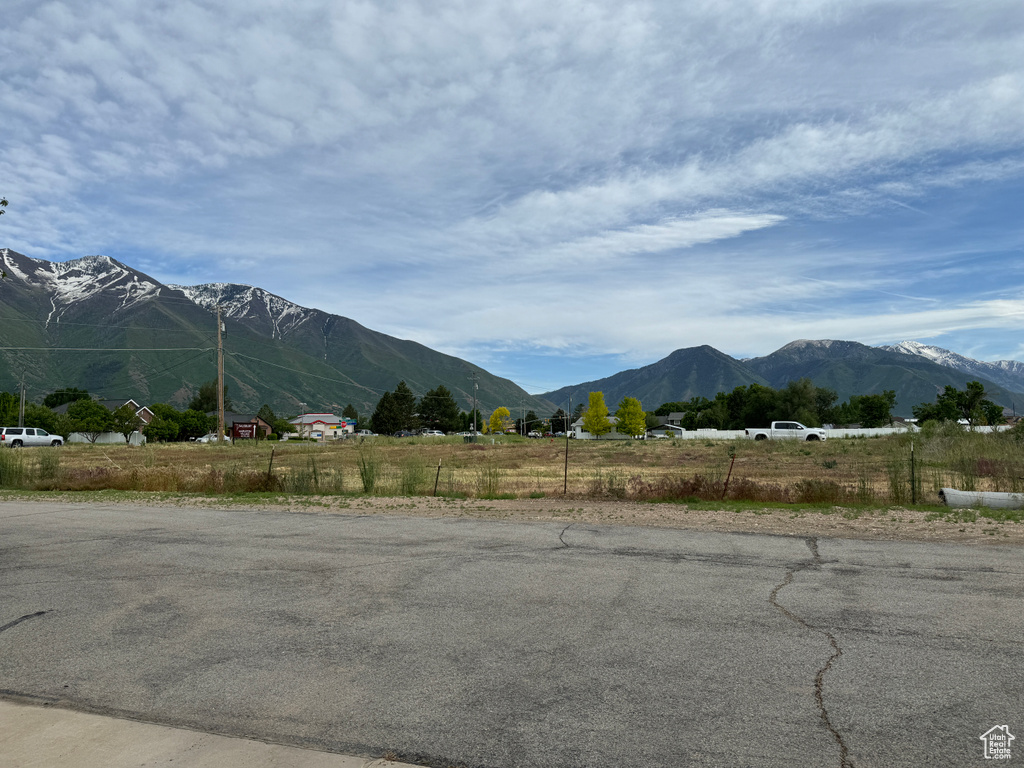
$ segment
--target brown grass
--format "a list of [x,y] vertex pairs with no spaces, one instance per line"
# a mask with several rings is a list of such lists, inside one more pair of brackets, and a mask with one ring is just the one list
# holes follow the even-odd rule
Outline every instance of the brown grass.
[[[911,499],[909,480],[909,444],[904,438],[839,440],[817,443],[726,441],[569,441],[568,477],[565,472],[566,441],[510,439],[468,445],[453,439],[381,439],[320,445],[307,443],[158,444],[141,447],[77,445],[60,449],[56,454],[45,449],[8,452],[0,466],[0,487],[71,490],[163,491],[208,494],[271,492],[297,494],[363,494],[366,465],[372,466],[376,477],[374,496],[431,496],[471,498],[520,498],[563,495],[579,498],[646,500],[729,500],[830,504],[908,503]],[[992,438],[989,443],[918,446],[918,497],[943,485],[1000,489],[1024,474],[1020,451],[1004,449],[1011,441]]]

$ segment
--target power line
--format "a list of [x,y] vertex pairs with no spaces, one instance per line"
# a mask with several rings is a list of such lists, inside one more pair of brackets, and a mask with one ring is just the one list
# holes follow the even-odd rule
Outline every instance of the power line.
[[37,325],[45,328],[51,325],[58,327],[80,327],[114,329],[124,330],[143,331],[179,332],[186,333],[197,333],[195,329],[182,327],[170,328],[113,325],[107,324],[97,324],[57,321],[52,323],[42,320],[23,318],[4,318],[4,323],[15,322],[25,323]]
[[366,390],[375,394],[382,394],[385,390],[378,390],[359,384],[350,378],[342,379],[333,378],[305,372],[301,372],[292,367],[273,363],[250,356],[235,352],[225,350],[228,356],[248,359],[262,364],[290,371],[295,374],[301,377],[310,377],[332,382],[351,385]]
[[204,352],[215,351],[215,347],[206,348],[194,347],[152,348],[123,348],[91,347],[0,347],[0,351],[62,351],[119,352],[163,352],[186,351],[200,351]]

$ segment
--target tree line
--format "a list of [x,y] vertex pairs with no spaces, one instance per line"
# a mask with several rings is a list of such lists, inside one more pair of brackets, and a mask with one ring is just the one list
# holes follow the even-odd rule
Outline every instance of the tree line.
[[[61,435],[66,441],[71,433],[80,433],[90,442],[95,442],[104,432],[115,432],[123,435],[127,441],[132,433],[140,429],[142,421],[131,406],[125,405],[111,410],[91,398],[88,392],[78,389],[56,391],[47,395],[42,404],[25,402],[24,422],[27,426],[41,428],[52,434]],[[17,422],[20,408],[20,399],[18,395],[7,392],[0,392],[0,424],[9,425]],[[66,404],[67,408],[61,412],[53,410]]]
[[[154,417],[146,425],[131,405],[127,404],[111,409],[94,399],[87,390],[76,388],[63,388],[50,393],[43,398],[42,404],[26,402],[24,419],[26,426],[45,429],[48,433],[61,435],[66,441],[72,433],[79,433],[89,442],[95,443],[101,434],[110,432],[121,434],[127,442],[134,431],[141,431],[147,440],[163,442],[188,441],[216,431],[218,418],[206,414],[217,409],[216,380],[203,384],[184,410],[179,410],[168,404],[158,403],[148,406]],[[12,425],[17,423],[20,406],[20,396],[7,392],[0,392],[0,425]],[[278,433],[296,430],[287,420],[277,418],[268,405],[264,405],[257,414]],[[225,385],[225,410],[232,410],[232,404]]]
[[[601,392],[589,392],[588,404],[578,403],[571,415],[561,408],[544,419],[531,410],[513,421],[508,407],[497,407],[489,416],[461,410],[450,391],[443,384],[417,398],[404,381],[382,395],[368,423],[371,430],[386,436],[402,430],[437,429],[447,433],[470,430],[474,422],[481,432],[502,433],[513,430],[523,435],[543,424],[545,431],[570,432],[572,423],[582,417],[584,430],[599,437],[612,431],[638,437],[673,413],[681,413],[680,426],[686,429],[739,430],[781,420],[795,420],[809,426],[857,424],[865,428],[886,426],[892,422],[891,412],[897,402],[893,389],[880,394],[854,395],[841,404],[834,389],[815,386],[809,378],[801,378],[778,390],[757,383],[718,393],[712,400],[698,395],[686,401],[665,402],[652,412],[645,412],[637,398],[624,397],[611,415]],[[141,430],[148,440],[170,442],[194,439],[217,429],[217,418],[206,414],[217,409],[216,381],[205,382],[184,411],[160,402],[149,407],[155,417],[145,426],[129,404],[112,410],[93,399],[85,389],[65,388],[49,393],[41,403],[25,403],[25,424],[67,437],[75,431],[93,443],[103,432],[116,432],[128,439],[133,431]],[[962,391],[948,384],[933,402],[913,406],[912,411],[917,421],[964,421],[970,426],[1004,424],[1003,408],[987,398],[983,384],[972,380]],[[0,391],[0,425],[16,424],[20,403],[17,395]],[[278,434],[295,431],[295,427],[264,403],[257,415]],[[342,411],[342,416],[365,428],[351,403]],[[225,385],[225,410],[233,409]],[[63,413],[53,410],[68,404]]]
[[[695,397],[687,401],[663,403],[653,414],[662,418],[670,413],[682,413],[680,425],[687,429],[710,428],[728,430],[736,430],[769,425],[772,421],[791,420],[815,427],[829,424],[838,426],[856,424],[864,428],[883,427],[893,422],[892,411],[897,403],[895,390],[886,390],[880,394],[854,395],[839,404],[837,393],[828,387],[816,387],[809,378],[801,378],[778,390],[755,383],[717,394],[715,398]],[[962,391],[948,384],[933,403],[923,403],[912,407],[913,416],[921,423],[929,420],[944,421],[965,420],[971,427],[982,424],[997,425],[1005,422],[1002,407],[989,400],[981,383],[973,380]]]

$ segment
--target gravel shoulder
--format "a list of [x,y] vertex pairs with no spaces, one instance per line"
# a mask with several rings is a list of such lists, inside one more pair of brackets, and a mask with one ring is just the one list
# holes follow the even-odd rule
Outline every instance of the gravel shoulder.
[[189,506],[225,509],[258,509],[310,514],[390,515],[437,518],[444,517],[490,520],[535,521],[657,527],[701,531],[760,533],[793,536],[819,536],[873,540],[943,541],[966,543],[1024,545],[1024,523],[996,521],[978,516],[973,522],[944,518],[928,519],[935,511],[894,507],[871,509],[853,509],[838,507],[763,507],[708,509],[692,504],[649,503],[579,498],[552,498],[501,500],[456,499],[425,497],[374,497],[310,496],[266,498],[234,497],[201,497],[172,494],[42,494],[0,495],[0,499],[129,504],[139,506]]

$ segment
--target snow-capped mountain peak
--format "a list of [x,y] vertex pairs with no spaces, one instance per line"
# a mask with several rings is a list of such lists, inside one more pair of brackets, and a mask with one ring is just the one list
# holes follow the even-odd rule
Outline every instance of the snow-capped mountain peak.
[[976,360],[943,348],[908,340],[892,345],[884,345],[879,348],[892,352],[923,357],[935,363],[972,375],[987,379],[1012,391],[1024,393],[1024,362],[1005,360],[990,362]]
[[180,291],[197,304],[214,312],[219,305],[225,317],[236,319],[243,319],[261,315],[270,320],[273,338],[280,338],[310,318],[317,311],[302,307],[257,287],[245,285],[225,283],[210,283],[193,286],[169,285],[169,288]]
[[51,308],[45,323],[57,322],[70,305],[103,293],[107,294],[120,301],[119,309],[127,308],[138,302],[159,294],[162,286],[109,257],[101,255],[89,256],[65,262],[49,262],[15,254],[4,248],[0,253],[0,259],[11,276],[31,286],[45,289],[50,296]]

